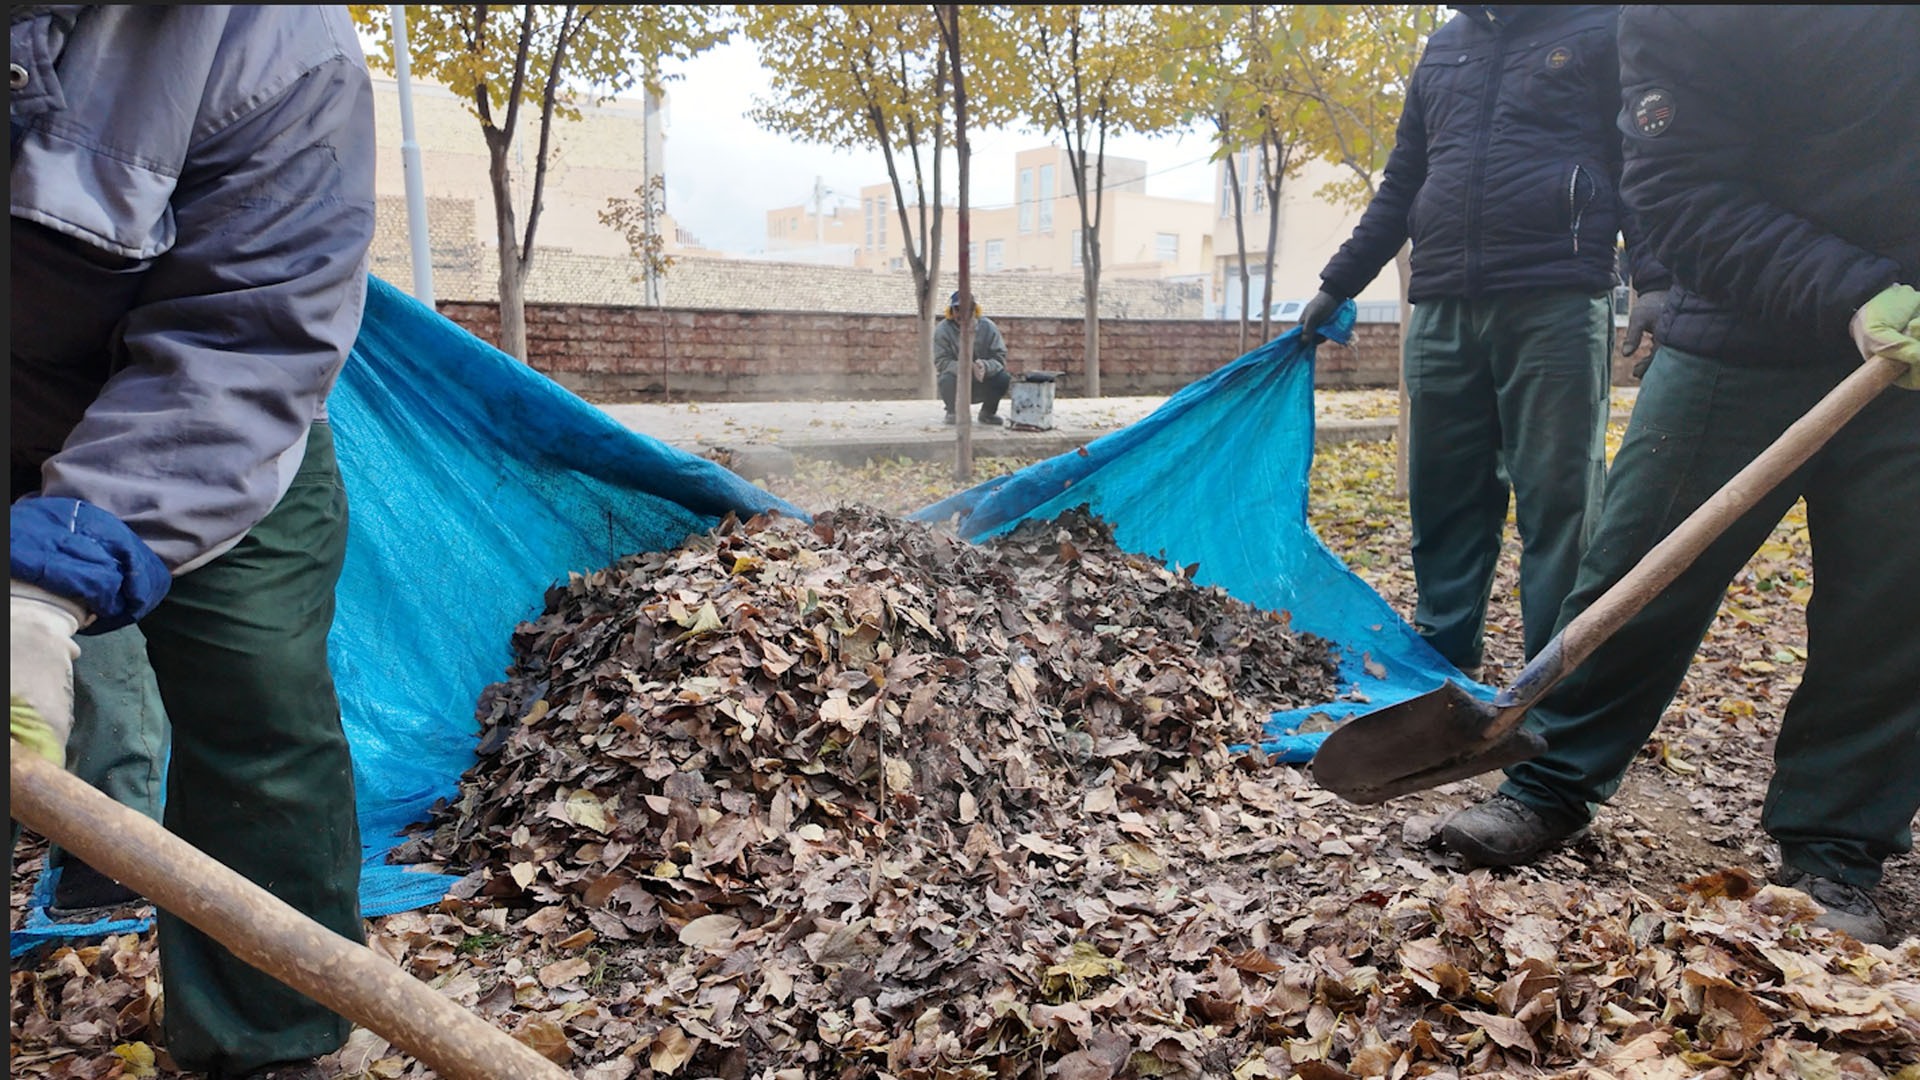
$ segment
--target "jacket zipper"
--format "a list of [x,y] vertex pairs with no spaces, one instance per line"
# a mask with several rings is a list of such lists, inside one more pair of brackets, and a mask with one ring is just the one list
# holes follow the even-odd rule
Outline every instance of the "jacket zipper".
[[1466,284],[1468,295],[1477,292],[1481,257],[1480,223],[1482,215],[1481,188],[1490,142],[1499,86],[1502,78],[1507,41],[1505,35],[1496,31],[1495,45],[1483,94],[1480,122],[1468,191],[1469,197],[1466,226],[1468,241]]
[[1573,252],[1576,256],[1579,252],[1579,240],[1580,226],[1585,207],[1591,203],[1591,195],[1586,203],[1576,205],[1578,182],[1585,168],[1577,163],[1570,172],[1568,199],[1570,216]]

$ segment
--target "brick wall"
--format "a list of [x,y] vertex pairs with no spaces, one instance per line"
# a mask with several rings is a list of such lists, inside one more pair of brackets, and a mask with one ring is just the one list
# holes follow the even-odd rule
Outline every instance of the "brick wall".
[[[916,398],[923,392],[916,360],[917,321],[913,316],[830,313],[692,310],[605,306],[530,304],[527,313],[531,365],[580,393],[636,401],[683,400],[721,401]],[[1238,325],[1226,321],[1115,319],[1101,322],[1102,393],[1115,396],[1169,394],[1238,356]],[[995,319],[1008,341],[1010,369],[1064,371],[1058,393],[1067,397],[1082,394],[1084,323],[1078,318],[1009,316]],[[1398,326],[1367,324],[1359,328],[1354,347],[1321,349],[1317,373],[1320,386],[1393,386],[1398,363]],[[497,310],[493,304],[443,300],[439,311],[486,341],[497,343]]]

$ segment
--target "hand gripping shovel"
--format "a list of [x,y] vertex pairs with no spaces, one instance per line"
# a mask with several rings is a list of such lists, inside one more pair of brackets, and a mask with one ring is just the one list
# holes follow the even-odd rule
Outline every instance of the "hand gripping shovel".
[[1332,732],[1313,757],[1309,770],[1317,783],[1352,803],[1370,804],[1504,767],[1538,755],[1548,747],[1538,734],[1518,727],[1528,710],[1673,581],[1730,525],[1802,464],[1881,391],[1908,369],[1903,362],[1875,357],[1844,380],[1646,554],[1636,566],[1558,634],[1490,705],[1471,696],[1450,680],[1435,691],[1350,719]]

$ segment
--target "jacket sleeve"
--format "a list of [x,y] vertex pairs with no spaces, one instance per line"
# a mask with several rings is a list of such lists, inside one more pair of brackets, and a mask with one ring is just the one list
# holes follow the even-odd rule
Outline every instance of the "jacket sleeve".
[[[1645,234],[1626,205],[1623,189],[1624,149],[1623,135],[1610,143],[1610,151],[1605,162],[1614,191],[1618,194],[1621,233],[1625,250],[1619,269],[1627,284],[1638,294],[1667,290],[1672,285],[1672,275],[1652,254]],[[1616,23],[1614,39],[1615,48],[1598,78],[1597,97],[1604,111],[1594,118],[1602,131],[1615,128],[1622,97]]]
[[1408,217],[1415,197],[1427,179],[1427,140],[1417,78],[1410,86],[1396,129],[1395,143],[1383,171],[1382,180],[1354,231],[1326,266],[1321,275],[1323,291],[1349,300],[1363,291],[1396,256],[1409,237]]
[[1625,6],[1619,23],[1624,107],[1618,121],[1626,140],[1622,195],[1652,254],[1685,288],[1778,326],[1810,326],[1821,339],[1846,339],[1848,322],[1860,305],[1896,280],[1898,265],[1835,235],[1789,208],[1772,203],[1753,182],[1770,164],[1756,159],[1760,133],[1767,129],[1764,51],[1753,46],[1754,15],[1739,8],[1643,6]]
[[[995,323],[984,319],[976,324],[976,358],[989,361],[989,375],[996,371],[1005,369],[1007,356],[1007,347],[1003,336]],[[987,333],[981,334],[983,328]]]
[[365,66],[355,55],[320,63],[212,132],[197,132],[172,201],[178,240],[147,269],[138,299],[123,322],[115,372],[43,472],[43,494],[85,500],[125,521],[174,574],[184,573],[231,546],[267,514],[282,494],[358,330],[365,297],[367,257],[373,226],[374,129],[370,85]]
[[957,329],[950,320],[943,319],[936,323],[933,336],[933,349],[936,372],[942,374],[952,371],[957,363],[958,345]]

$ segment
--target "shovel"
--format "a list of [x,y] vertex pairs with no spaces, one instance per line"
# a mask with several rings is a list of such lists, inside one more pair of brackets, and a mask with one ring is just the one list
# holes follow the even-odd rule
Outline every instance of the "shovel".
[[144,816],[117,803],[68,772],[13,743],[11,747],[9,804],[11,816],[225,945],[235,956],[379,1035],[450,1080],[571,1080],[570,1074],[506,1032],[495,1028],[374,950],[340,936]]
[[1311,761],[1310,770],[1315,782],[1352,803],[1370,804],[1508,766],[1541,754],[1548,746],[1540,735],[1519,726],[1526,713],[1654,597],[1670,585],[1725,529],[1813,455],[1866,404],[1909,369],[1902,361],[1876,357],[1851,374],[1647,553],[1636,566],[1563,629],[1490,704],[1477,700],[1450,679],[1438,689],[1349,720],[1329,734]]

